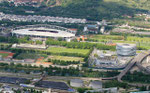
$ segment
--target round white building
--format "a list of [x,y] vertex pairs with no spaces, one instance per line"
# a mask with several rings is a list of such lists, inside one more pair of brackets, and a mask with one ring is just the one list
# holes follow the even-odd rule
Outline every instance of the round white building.
[[83,80],[79,79],[71,79],[70,84],[72,87],[83,87]]
[[118,55],[123,56],[132,56],[136,55],[136,44],[130,44],[118,43],[116,47],[117,53]]

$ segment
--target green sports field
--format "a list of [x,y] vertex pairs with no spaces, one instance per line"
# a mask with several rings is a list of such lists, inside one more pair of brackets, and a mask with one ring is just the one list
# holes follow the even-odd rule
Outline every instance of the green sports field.
[[76,53],[86,55],[89,51],[89,49],[75,49],[71,48],[57,47],[50,47],[46,50],[52,53]]
[[0,54],[2,57],[6,57],[10,54],[6,53],[0,53]]
[[54,60],[58,60],[71,61],[83,61],[84,58],[78,57],[73,57],[63,56],[59,56],[51,55],[53,56],[49,56],[49,58]]

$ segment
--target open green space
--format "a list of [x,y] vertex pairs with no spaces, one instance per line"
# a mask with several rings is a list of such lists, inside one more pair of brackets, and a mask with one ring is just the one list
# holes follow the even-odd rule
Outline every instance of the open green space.
[[3,50],[11,46],[11,44],[7,43],[0,43],[0,50]]
[[2,57],[6,57],[10,54],[6,53],[0,53],[0,54]]
[[83,58],[79,57],[74,57],[62,56],[53,56],[55,55],[48,57],[53,60],[58,60],[71,61],[83,61]]
[[45,54],[41,54],[29,53],[23,53],[19,54],[14,58],[19,59],[36,59],[40,57],[45,57],[46,59],[47,55]]
[[75,49],[71,48],[59,47],[50,47],[46,50],[52,53],[75,53],[84,55],[88,54],[89,50],[90,49]]
[[0,45],[11,45],[8,43],[0,43]]
[[123,36],[111,35],[95,35],[90,38],[92,39],[103,39],[116,40],[124,40],[124,37]]
[[65,56],[51,55],[43,54],[37,53],[39,54],[35,53],[23,53],[19,54],[14,58],[19,59],[35,59],[35,60],[41,57],[44,57],[44,60],[42,61],[48,62],[52,62],[53,64],[62,65],[63,65],[78,64],[79,64],[79,63],[84,61],[84,58],[78,57],[73,57]]
[[96,40],[96,41],[106,43],[104,42],[112,41],[114,43],[124,43],[137,44],[138,47],[141,47],[146,49],[150,49],[150,38],[148,37],[144,37],[130,36],[125,36],[127,37],[122,36],[110,35],[95,35],[94,37],[93,35],[91,39]]
[[146,37],[138,37],[132,36],[128,36],[127,39],[127,41],[136,42],[149,43],[150,42],[150,38]]

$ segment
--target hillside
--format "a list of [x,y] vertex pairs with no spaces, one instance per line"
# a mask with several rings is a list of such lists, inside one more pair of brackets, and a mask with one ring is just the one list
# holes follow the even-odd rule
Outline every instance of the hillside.
[[109,2],[113,2],[117,3],[128,6],[128,7],[140,9],[150,10],[150,0],[105,0],[103,1]]
[[149,5],[150,1],[148,0],[39,0],[43,2],[39,3],[42,5],[38,8],[26,7],[22,6],[18,7],[12,7],[7,5],[4,7],[3,8],[1,7],[0,11],[2,11],[8,14],[10,10],[11,11],[10,13],[18,14],[25,14],[25,12],[23,11],[30,10],[35,11],[35,14],[40,15],[61,16],[64,17],[83,18],[85,18],[91,20],[111,19],[114,18],[121,18],[122,15],[131,15],[131,16],[135,14],[135,13],[142,12],[146,10],[149,10],[150,4]]
[[[111,3],[118,3],[118,4],[127,6],[131,8],[135,8],[142,9],[150,10],[150,0],[103,0],[105,2],[109,3],[113,2]],[[55,6],[53,5],[60,6],[64,6],[68,5],[72,3],[77,3],[75,4],[81,3],[87,1],[85,0],[45,0],[48,4],[48,5],[52,6],[51,5]],[[100,1],[98,2],[103,1],[101,0],[92,0],[95,1]]]
[[[117,2],[113,2],[111,1],[116,1],[114,0],[49,0],[50,1],[47,4],[47,6],[51,7],[47,10],[52,13],[48,13],[51,14],[59,16],[59,15],[75,17],[80,18],[85,18],[95,20],[99,20],[104,18],[108,19],[121,17],[123,15],[131,15],[131,16],[138,12],[139,11],[141,11],[141,8],[137,9],[137,8],[135,9],[134,7],[130,7],[130,6],[125,4],[121,2],[121,0],[120,1],[116,0]],[[46,9],[45,13],[47,11]]]

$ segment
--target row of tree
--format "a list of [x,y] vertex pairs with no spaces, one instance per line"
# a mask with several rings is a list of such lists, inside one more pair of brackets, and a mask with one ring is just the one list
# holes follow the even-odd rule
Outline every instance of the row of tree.
[[60,65],[66,65],[64,66],[74,64],[79,64],[81,62],[79,61],[68,61],[62,60],[50,59],[49,57],[48,62],[52,62],[53,64]]
[[[126,74],[123,78],[123,80],[130,82],[134,82],[143,83],[150,83],[150,78],[149,80],[150,75],[143,74],[142,72],[136,72],[135,70],[135,72],[131,74],[131,73]],[[139,76],[140,76],[140,77],[139,78]],[[137,79],[137,77],[138,77],[138,78]]]
[[10,63],[12,64],[4,63],[0,63],[0,70],[4,70],[6,71],[13,72],[17,73],[21,71],[23,73],[31,74],[29,73],[32,72],[43,72],[45,71],[48,75],[53,76],[69,76],[84,77],[106,77],[115,76],[120,73],[116,71],[112,71],[104,72],[94,71],[90,69],[85,69],[85,67],[82,71],[77,68],[69,67],[71,68],[65,68],[51,67],[53,66],[46,67],[40,66],[40,67],[29,65],[25,64],[27,65],[18,64]]
[[110,46],[102,44],[96,43],[81,42],[73,42],[59,41],[51,39],[48,39],[46,42],[47,45],[56,45],[63,46],[69,48],[73,48],[86,49],[91,49],[95,47],[98,49],[103,50],[115,50],[115,46]]

